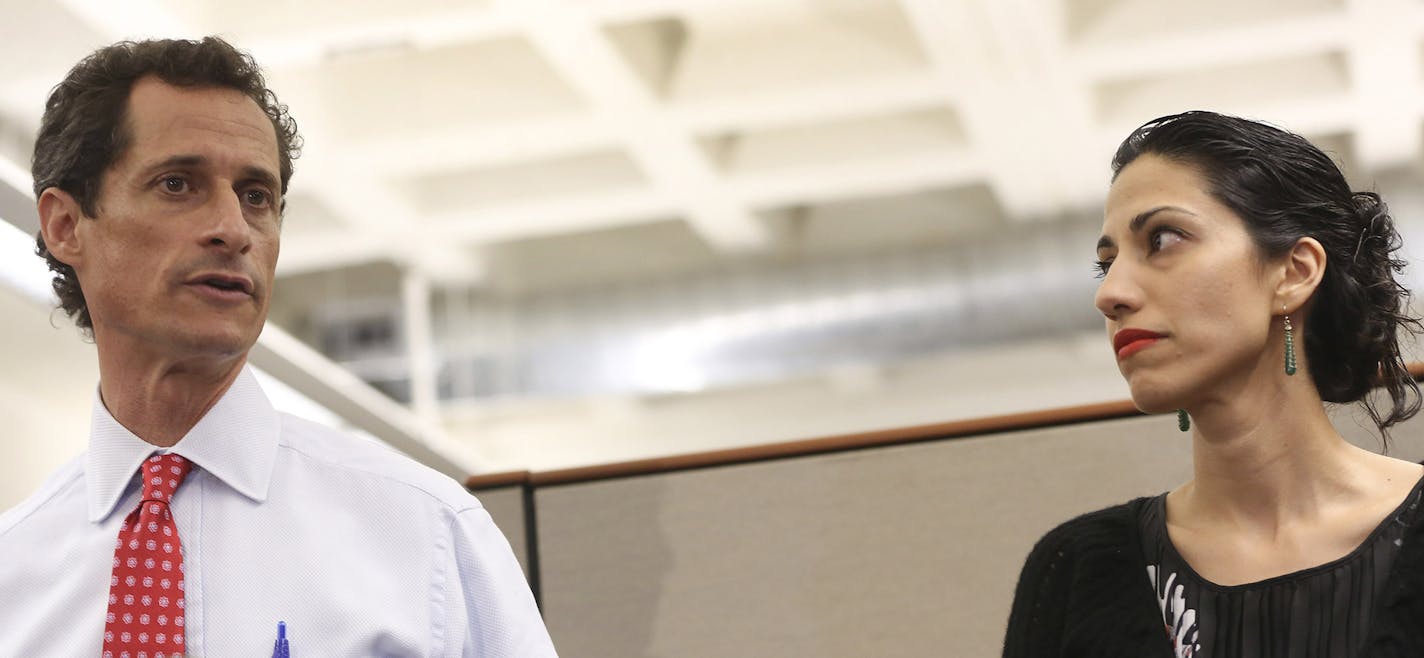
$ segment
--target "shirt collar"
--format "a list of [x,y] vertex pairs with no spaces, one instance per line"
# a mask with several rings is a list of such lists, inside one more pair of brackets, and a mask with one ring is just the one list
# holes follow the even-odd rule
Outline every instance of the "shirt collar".
[[112,417],[96,391],[91,418],[91,433],[85,468],[88,490],[88,515],[91,522],[103,521],[112,512],[143,460],[153,453],[170,452],[181,455],[243,495],[259,503],[265,501],[272,474],[279,433],[280,419],[248,367],[244,367],[232,384],[217,402],[179,442],[169,449],[158,448],[139,438]]

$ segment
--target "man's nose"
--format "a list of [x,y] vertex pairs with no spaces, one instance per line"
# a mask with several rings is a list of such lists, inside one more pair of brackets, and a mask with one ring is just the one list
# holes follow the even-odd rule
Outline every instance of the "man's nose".
[[244,213],[243,203],[237,193],[219,194],[210,207],[210,217],[202,240],[205,245],[224,248],[240,253],[245,253],[251,246],[251,227]]

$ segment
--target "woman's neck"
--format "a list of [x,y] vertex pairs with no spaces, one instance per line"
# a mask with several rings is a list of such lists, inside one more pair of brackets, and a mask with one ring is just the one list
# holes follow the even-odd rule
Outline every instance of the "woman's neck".
[[1369,460],[1377,457],[1346,442],[1333,427],[1313,387],[1290,382],[1276,387],[1253,387],[1228,399],[1206,403],[1193,410],[1194,479],[1176,493],[1180,508],[1198,522],[1233,527],[1243,531],[1275,534],[1281,527],[1318,519],[1331,504],[1361,495],[1362,475],[1369,470]]

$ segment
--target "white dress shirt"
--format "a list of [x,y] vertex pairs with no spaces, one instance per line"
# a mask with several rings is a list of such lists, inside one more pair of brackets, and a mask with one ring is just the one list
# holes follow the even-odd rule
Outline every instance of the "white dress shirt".
[[[510,546],[479,502],[456,482],[388,448],[274,410],[251,373],[245,369],[219,401],[171,450],[195,464],[171,502],[184,553],[187,655],[217,658],[270,657],[280,620],[286,623],[292,658],[388,656],[542,657],[556,654]],[[88,451],[54,475],[23,503],[0,516],[0,657],[99,657],[101,652],[114,545],[122,521],[137,504],[141,490],[135,475],[142,461],[157,450],[117,423],[96,396]]]

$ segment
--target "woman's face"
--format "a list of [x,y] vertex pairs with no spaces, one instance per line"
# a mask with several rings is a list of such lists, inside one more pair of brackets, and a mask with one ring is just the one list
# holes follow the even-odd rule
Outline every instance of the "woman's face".
[[1267,349],[1273,322],[1274,287],[1266,280],[1266,270],[1241,218],[1211,196],[1206,182],[1193,167],[1146,153],[1123,168],[1110,188],[1097,255],[1105,272],[1094,302],[1105,317],[1108,339],[1137,406],[1146,412],[1162,412],[1194,405],[1212,396],[1228,398],[1248,386],[1254,374],[1271,372],[1267,366],[1280,367],[1278,355]]

